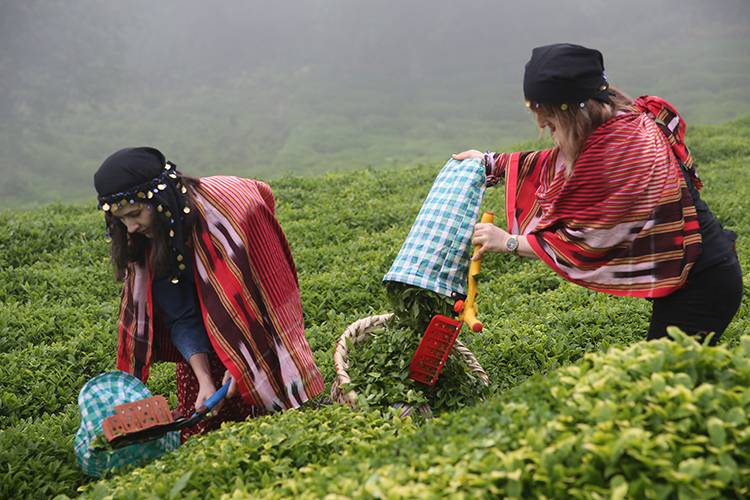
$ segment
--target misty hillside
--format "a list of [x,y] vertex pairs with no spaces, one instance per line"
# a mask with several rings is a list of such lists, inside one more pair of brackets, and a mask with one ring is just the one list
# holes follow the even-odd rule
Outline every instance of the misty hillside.
[[655,93],[673,102],[691,124],[717,123],[750,112],[750,59],[750,3],[744,0],[633,1],[605,5],[595,0],[516,2],[382,1],[312,0],[290,3],[233,0],[222,2],[132,0],[127,2],[0,1],[0,208],[49,202],[92,200],[91,173],[108,154],[124,146],[154,144],[187,172],[197,175],[232,173],[270,179],[284,173],[311,175],[334,170],[439,162],[454,151],[471,147],[499,149],[537,136],[522,102],[521,77],[532,47],[564,40],[602,49],[609,79],[632,95]]

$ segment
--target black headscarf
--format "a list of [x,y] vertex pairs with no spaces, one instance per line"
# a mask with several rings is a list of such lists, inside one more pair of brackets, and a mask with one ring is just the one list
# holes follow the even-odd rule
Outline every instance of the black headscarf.
[[112,222],[112,209],[140,202],[151,205],[167,230],[170,249],[173,257],[170,271],[172,283],[178,283],[182,273],[185,269],[184,258],[186,254],[186,240],[184,232],[184,222],[186,214],[190,212],[187,199],[187,188],[181,183],[181,175],[174,164],[166,160],[164,155],[157,149],[149,147],[124,148],[109,156],[101,165],[94,176],[94,185],[98,194],[99,208],[105,212],[105,221],[108,228]]
[[591,98],[604,102],[610,102],[608,89],[609,87],[604,70],[603,57],[600,51],[573,44],[560,43],[533,48],[531,59],[526,63],[523,86],[526,100],[534,103],[547,104],[579,104]]

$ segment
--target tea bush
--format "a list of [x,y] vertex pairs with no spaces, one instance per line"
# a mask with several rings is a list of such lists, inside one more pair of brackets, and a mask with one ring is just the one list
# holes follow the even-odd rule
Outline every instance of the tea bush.
[[116,344],[110,336],[106,342],[92,344],[88,338],[78,338],[70,342],[57,342],[46,345],[40,345],[0,355],[0,379],[3,383],[0,395],[2,402],[0,409],[0,428],[5,427],[20,419],[60,411],[69,403],[75,400],[78,392],[86,381],[98,374],[111,368],[112,364],[111,356],[116,350]]
[[350,346],[350,368],[348,372],[351,378],[351,383],[342,385],[342,390],[347,391],[352,390],[356,392],[358,406],[366,408],[373,407],[386,409],[403,404],[414,406],[428,404],[432,413],[438,413],[453,410],[476,403],[486,395],[487,388],[477,375],[470,371],[463,359],[452,353],[448,358],[436,384],[430,388],[409,379],[409,365],[412,355],[416,351],[422,334],[392,321],[372,332],[366,342],[356,346]]
[[412,355],[417,349],[429,323],[436,314],[454,316],[453,300],[430,291],[400,283],[391,282],[385,285],[393,317],[382,326],[373,330],[365,341],[357,345],[349,344],[349,369],[350,383],[342,385],[343,392],[356,391],[358,406],[389,408],[402,405],[414,406],[429,405],[430,411],[422,409],[422,413],[449,411],[473,404],[485,397],[487,387],[469,368],[461,357],[451,352],[446,361],[439,378],[432,388],[409,379],[409,367]]
[[[377,412],[353,412],[347,407],[333,405],[317,410],[291,411],[223,427],[199,440],[190,441],[173,453],[152,464],[108,481],[103,481],[88,489],[84,497],[99,498],[104,496],[127,497],[157,496],[163,498],[178,494],[182,497],[218,498],[225,491],[248,484],[253,488],[275,484],[299,470],[335,461],[340,457],[358,454],[361,449],[368,449],[375,443],[385,445],[413,432],[414,427],[409,420],[385,419]],[[198,467],[185,466],[185,459],[192,464],[204,464]]]
[[[244,485],[229,491],[223,498],[320,498],[326,496],[366,498],[423,497],[571,498],[742,498],[750,495],[750,388],[750,335],[732,349],[706,347],[679,333],[676,341],[639,342],[628,348],[613,348],[605,353],[587,353],[580,363],[565,367],[543,377],[538,375],[505,394],[479,406],[445,414],[411,432],[386,443],[366,443],[356,452],[336,456],[329,462],[293,471],[291,475],[267,485]],[[115,480],[106,489],[113,491],[128,479]],[[125,497],[139,490],[129,490]]]
[[0,430],[0,494],[0,498],[49,498],[59,494],[74,495],[78,485],[86,481],[77,464],[73,447],[73,438],[79,424],[79,415],[77,403],[69,402],[67,406],[53,415],[41,415],[17,421],[12,427]]
[[[484,259],[478,306],[485,329],[481,334],[462,333],[461,339],[474,353],[492,380],[487,403],[448,413],[421,427],[370,412],[358,413],[336,406],[319,411],[290,412],[223,428],[142,469],[88,487],[91,497],[117,490],[119,496],[181,496],[262,495],[338,492],[360,495],[426,495],[471,491],[475,495],[537,491],[550,497],[555,483],[579,496],[638,496],[640,492],[689,497],[704,484],[731,496],[747,496],[745,428],[739,412],[747,408],[745,370],[726,361],[743,357],[741,334],[750,332],[748,278],[742,307],[716,350],[663,343],[620,349],[643,339],[651,309],[647,301],[599,295],[563,281],[539,262],[494,254]],[[111,278],[101,216],[90,203],[84,206],[53,205],[35,210],[0,212],[0,497],[74,496],[87,481],[76,469],[71,444],[78,422],[76,399],[82,383],[97,373],[113,368],[119,287]],[[424,165],[394,170],[367,170],[309,178],[287,177],[271,182],[277,197],[277,212],[292,247],[299,273],[307,336],[327,382],[333,379],[332,353],[335,342],[348,324],[362,317],[391,310],[381,280],[404,239],[441,165]],[[723,125],[690,128],[689,142],[705,185],[703,196],[722,221],[740,235],[737,246],[744,270],[750,269],[750,183],[744,181],[750,159],[750,117]],[[175,405],[173,365],[157,365],[148,384],[152,392],[166,394]],[[640,375],[630,373],[655,356],[679,361],[681,367],[652,368]],[[483,208],[495,211],[501,224],[504,202],[499,189],[488,190]],[[718,381],[690,371],[690,362],[717,368]],[[633,391],[608,375],[608,366],[633,384]],[[191,452],[200,450],[205,460],[191,459]],[[612,412],[612,429],[604,424],[607,412]],[[707,383],[715,397],[705,399]],[[606,381],[600,387],[588,374]],[[680,413],[683,402],[692,413]],[[610,464],[607,453],[619,458]]]
[[[79,424],[79,412],[76,395],[60,411],[53,414],[46,411],[31,417],[16,419],[13,425],[0,431],[0,498],[35,498],[50,497],[61,494],[74,495],[78,486],[88,481],[78,468],[73,448],[73,439]],[[154,394],[169,394],[171,407],[176,406],[174,371],[172,366],[165,364],[155,366],[148,385]]]

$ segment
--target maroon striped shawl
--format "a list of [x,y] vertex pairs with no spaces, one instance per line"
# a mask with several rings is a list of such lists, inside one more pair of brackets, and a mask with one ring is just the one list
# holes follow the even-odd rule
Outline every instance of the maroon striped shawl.
[[[250,404],[273,410],[292,408],[317,395],[324,389],[324,383],[304,334],[302,310],[295,266],[285,237],[275,217],[274,199],[270,188],[262,182],[234,177],[215,176],[202,179],[196,195],[197,223],[191,240],[194,249],[195,279],[205,326],[214,349],[237,382],[240,394]],[[122,294],[117,367],[147,381],[151,361],[176,361],[179,355],[156,318],[151,295],[152,277],[148,266],[130,265]]]
[[567,280],[591,289],[617,295],[653,298],[665,296],[685,285],[688,273],[701,252],[701,239],[696,211],[679,164],[667,139],[649,113],[632,112],[615,117],[596,129],[587,141],[569,176],[558,156],[558,149],[497,155],[490,179],[506,176],[506,212],[509,233],[526,235],[533,250],[545,263]]

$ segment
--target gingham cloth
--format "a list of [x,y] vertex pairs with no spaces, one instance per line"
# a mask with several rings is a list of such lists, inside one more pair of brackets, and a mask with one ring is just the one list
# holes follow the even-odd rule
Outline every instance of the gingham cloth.
[[101,374],[88,381],[82,388],[78,398],[78,402],[81,414],[81,423],[75,438],[75,450],[78,463],[85,474],[96,477],[106,476],[112,470],[125,465],[140,465],[178,447],[180,443],[179,432],[171,432],[156,440],[145,443],[135,444],[115,450],[103,449],[95,449],[91,446],[94,439],[102,434],[102,423],[105,418],[114,414],[114,406],[151,397],[151,393],[140,380],[122,371],[113,371]]
[[448,161],[438,174],[403,245],[383,281],[400,282],[436,292],[450,297],[465,296],[470,253],[470,248],[474,225],[478,219],[486,178],[484,165],[481,159],[468,159],[460,162],[453,160]]

